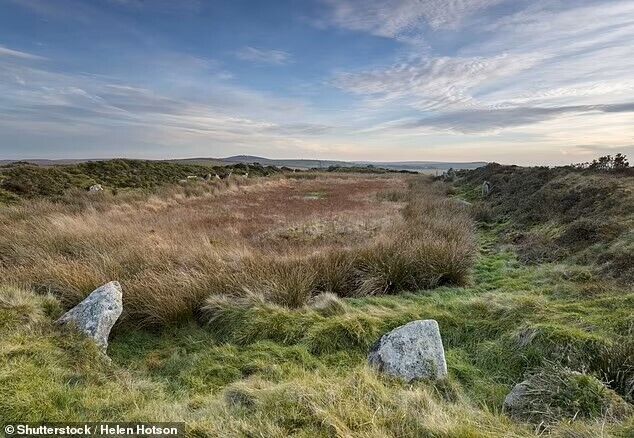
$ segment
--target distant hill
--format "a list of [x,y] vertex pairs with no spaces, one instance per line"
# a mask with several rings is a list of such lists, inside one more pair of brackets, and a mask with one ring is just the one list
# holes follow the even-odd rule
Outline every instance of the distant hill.
[[[297,169],[326,168],[331,166],[344,167],[362,167],[373,166],[393,170],[406,170],[419,172],[452,169],[473,169],[485,166],[487,162],[456,162],[422,161],[381,162],[361,161],[349,161],[306,159],[271,159],[263,157],[247,155],[238,155],[224,158],[207,158],[203,157],[165,160],[155,160],[183,164],[212,166],[259,163],[264,166],[288,167]],[[66,159],[60,160],[31,159],[22,161],[41,166],[65,165],[96,161],[106,161],[106,159],[97,160],[93,159]],[[18,160],[0,160],[0,165],[8,164]]]
[[22,160],[0,160],[0,165],[5,165],[20,162],[32,164],[40,166],[46,166],[65,165],[76,164],[94,161],[105,161],[108,159],[61,159],[57,160],[47,159],[26,159]]
[[301,169],[314,168],[326,168],[330,166],[353,167],[365,167],[370,165],[393,170],[410,170],[414,171],[433,170],[443,170],[451,168],[458,169],[473,169],[484,166],[488,163],[484,162],[454,162],[420,161],[384,162],[358,161],[347,161],[304,159],[271,159],[255,156],[243,155],[239,155],[220,159],[220,161],[230,164],[241,163],[258,163],[263,165],[282,166]]

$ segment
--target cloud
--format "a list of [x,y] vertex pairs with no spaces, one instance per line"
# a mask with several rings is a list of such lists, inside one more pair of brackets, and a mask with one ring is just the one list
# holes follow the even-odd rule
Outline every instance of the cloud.
[[287,64],[291,59],[290,53],[280,50],[268,50],[253,48],[255,47],[246,46],[236,52],[236,57],[242,60],[260,63],[280,65]]
[[[207,74],[207,66],[194,62],[180,65],[178,81],[161,85],[152,72],[162,79],[164,75],[152,65],[147,75],[141,75],[152,88],[136,83],[132,83],[110,77],[76,73],[62,73],[4,61],[0,57],[0,95],[4,96],[0,103],[0,152],[24,155],[35,143],[40,151],[57,146],[50,154],[72,151],[73,145],[82,144],[80,154],[99,145],[104,151],[126,155],[135,148],[155,154],[181,155],[179,147],[192,151],[205,145],[224,148],[228,153],[233,148],[252,148],[260,145],[297,151],[318,146],[322,137],[332,134],[337,128],[325,123],[305,119],[303,112],[303,102],[279,97],[232,85]],[[198,81],[202,72],[205,82]],[[140,65],[145,65],[145,60],[139,58]]]
[[364,31],[379,36],[397,39],[404,41],[420,41],[420,36],[425,25],[433,29],[455,29],[468,17],[477,11],[499,3],[504,0],[324,0],[330,9],[325,21],[320,23],[357,31]]
[[398,102],[407,104],[420,110],[438,110],[449,107],[474,105],[474,93],[479,87],[513,75],[530,68],[541,61],[540,56],[532,54],[510,56],[503,54],[495,57],[473,57],[469,58],[455,57],[417,58],[396,64],[386,68],[354,73],[341,73],[336,75],[332,83],[340,89],[360,95],[368,96],[368,100],[375,105]]
[[27,60],[44,60],[47,58],[28,53],[11,49],[10,49],[5,46],[0,45],[0,57],[6,56],[7,57],[12,57]]
[[[634,40],[634,4],[630,1],[613,1],[589,0],[582,3],[555,2],[546,0],[537,0],[528,4],[516,4],[506,12],[484,11],[487,6],[481,2],[476,27],[471,24],[466,30],[453,25],[450,32],[441,31],[443,44],[451,41],[452,54],[434,54],[435,48],[431,45],[426,56],[419,56],[419,47],[404,46],[409,56],[401,54],[391,65],[368,70],[341,72],[334,75],[331,84],[344,91],[361,98],[361,110],[378,115],[373,125],[359,131],[366,133],[390,132],[400,137],[428,132],[440,132],[464,139],[463,135],[499,134],[506,129],[541,124],[548,120],[548,132],[534,132],[532,141],[553,140],[560,144],[565,136],[574,137],[574,129],[570,124],[571,117],[583,119],[587,131],[593,135],[600,132],[587,127],[616,123],[618,134],[597,138],[598,142],[621,141],[632,133],[616,114],[627,114],[632,112],[630,103],[634,89],[634,46],[628,42]],[[416,16],[379,24],[375,17],[394,17],[398,15],[398,3],[394,11],[388,11],[390,6],[369,9],[358,21],[348,25],[371,33],[397,37],[411,27],[404,23],[418,23]],[[348,1],[339,9],[343,17],[348,17],[352,10]],[[456,22],[463,22],[469,14],[465,11]],[[398,24],[393,27],[386,27],[390,22]]]
[[627,113],[634,112],[634,102],[619,104],[581,105],[558,107],[521,107],[485,110],[477,109],[454,111],[400,123],[397,127],[406,129],[429,128],[436,130],[457,132],[466,134],[485,133],[507,128],[533,124],[565,115],[587,115],[595,113]]

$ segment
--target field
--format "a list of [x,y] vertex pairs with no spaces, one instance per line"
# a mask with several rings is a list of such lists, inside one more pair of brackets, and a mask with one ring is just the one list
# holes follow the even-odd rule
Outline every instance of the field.
[[[256,178],[233,177],[222,180],[154,184],[89,194],[71,187],[53,196],[32,191],[21,200],[15,191],[0,209],[0,415],[6,421],[186,421],[189,436],[527,437],[542,434],[564,437],[633,436],[634,302],[628,259],[632,242],[632,176],[566,169],[547,171],[489,167],[460,173],[454,181],[440,182],[429,176],[392,173],[269,172]],[[368,349],[388,330],[416,319],[436,319],[440,325],[450,377],[440,382],[421,381],[408,384],[379,374],[367,366]],[[53,322],[96,287],[110,280],[120,280],[124,290],[124,313],[111,336],[107,360],[85,339]],[[533,409],[516,418],[501,410],[505,395],[528,375],[542,386],[533,388]],[[483,200],[478,190],[485,179],[495,184],[491,196]]]

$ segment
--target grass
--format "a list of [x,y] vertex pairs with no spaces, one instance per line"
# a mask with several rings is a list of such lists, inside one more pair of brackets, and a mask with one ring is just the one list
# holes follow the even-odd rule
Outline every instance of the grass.
[[[536,264],[546,262],[563,261],[595,267],[599,274],[609,276],[629,285],[634,284],[634,272],[629,261],[634,243],[634,236],[631,231],[634,226],[634,173],[629,169],[619,172],[585,170],[568,166],[551,168],[541,167],[524,168],[491,164],[473,171],[460,171],[456,184],[460,195],[474,202],[472,212],[475,218],[483,222],[494,222],[502,218],[510,225],[506,227],[507,240],[516,245],[523,261]],[[493,189],[490,196],[483,200],[480,194],[480,187],[484,181],[491,182]]]
[[[268,436],[360,436],[532,436],[533,427],[510,421],[500,409],[505,394],[528,373],[554,361],[599,377],[590,367],[622,338],[631,322],[631,296],[614,290],[576,297],[579,282],[561,279],[559,265],[540,270],[520,267],[510,252],[482,257],[477,267],[478,277],[490,279],[472,288],[440,288],[430,293],[346,299],[335,312],[326,314],[309,306],[297,311],[263,302],[229,300],[218,304],[217,318],[205,326],[191,322],[157,331],[119,330],[112,339],[109,353],[114,363],[110,366],[94,360],[98,353],[75,335],[59,332],[52,323],[62,309],[55,298],[12,289],[0,305],[3,327],[0,383],[10,394],[0,409],[6,419],[131,419],[187,420],[190,433],[205,436],[257,434]],[[433,318],[439,322],[447,354],[450,380],[439,386],[424,381],[409,385],[376,375],[365,366],[367,350],[385,331],[414,319]],[[572,426],[565,418],[554,423],[548,433],[565,435],[570,428],[586,431],[578,436],[628,436],[628,418],[603,424],[605,418],[600,415],[576,420]],[[40,405],[41,393],[54,402]],[[542,285],[526,292],[525,283]]]
[[575,372],[555,364],[548,364],[530,375],[522,384],[526,395],[522,401],[516,406],[512,406],[509,412],[512,416],[544,426],[551,424],[566,418],[603,418],[607,421],[616,421],[631,414],[632,407],[595,377],[583,373]]
[[[345,176],[259,182],[186,197],[182,187],[161,198],[148,197],[81,208],[39,203],[4,210],[0,224],[13,234],[3,241],[0,265],[18,285],[0,285],[0,417],[6,420],[186,421],[189,436],[335,436],[524,437],[546,434],[557,437],[625,437],[634,435],[634,416],[631,411],[634,353],[630,338],[634,329],[634,295],[628,286],[601,276],[590,266],[563,261],[527,265],[507,236],[508,222],[481,222],[475,240],[467,208],[446,198],[446,187],[414,182],[407,188],[399,178]],[[124,295],[135,289],[147,301],[137,304],[148,315],[163,315],[140,328],[133,324],[117,325],[109,347],[110,364],[100,360],[97,349],[74,333],[56,328],[54,321],[70,303],[59,284],[74,284],[103,250],[114,251],[113,273],[141,282],[124,284]],[[383,333],[414,319],[437,319],[445,347],[449,373],[447,381],[406,383],[377,374],[366,365],[367,352]],[[514,385],[531,376],[539,376],[540,387],[557,389],[537,394],[534,407],[549,409],[534,417],[511,417],[501,409],[504,398]],[[330,229],[317,240],[308,236],[281,243],[282,230],[302,229],[301,222],[330,221],[324,211],[337,212],[344,235]],[[231,264],[217,266],[217,247],[227,233],[236,244],[222,256]],[[58,272],[38,260],[31,251],[56,249],[51,262],[63,264]],[[352,226],[365,211],[380,218],[377,228]],[[270,217],[278,201],[287,207],[288,221],[278,222]],[[478,256],[447,253],[466,242],[478,248]],[[321,200],[305,200],[303,193],[327,192]],[[607,408],[606,400],[624,408],[617,412]],[[360,279],[373,279],[360,294]],[[468,276],[463,277],[460,265],[466,259]],[[438,288],[420,289],[431,279]],[[224,293],[208,293],[222,283]],[[132,228],[118,235],[122,223]],[[90,274],[82,292],[92,287]],[[29,245],[27,235],[36,236],[37,242]],[[581,373],[582,379],[570,378],[570,372]],[[407,232],[405,241],[391,240]],[[164,303],[182,303],[182,310]],[[124,297],[126,309],[134,304]],[[409,195],[383,195],[403,191]],[[102,250],[89,252],[92,244]]]
[[[464,284],[468,281],[475,247],[472,237],[472,225],[465,211],[449,209],[437,188],[411,187],[403,216],[398,212],[401,204],[379,199],[377,192],[407,186],[401,177],[346,175],[342,178],[322,177],[312,180],[279,178],[191,183],[187,187],[165,188],[161,195],[94,198],[87,194],[68,203],[38,201],[7,207],[0,212],[0,275],[25,288],[56,294],[66,308],[70,308],[101,284],[116,278],[125,289],[123,323],[135,326],[162,326],[191,319],[207,297],[222,294],[233,298],[260,294],[263,300],[289,308],[302,307],[313,297],[326,291],[346,297],[390,293],[407,289],[430,288],[444,284]],[[326,193],[321,199],[306,199],[305,193]],[[296,230],[292,238],[287,230]]]

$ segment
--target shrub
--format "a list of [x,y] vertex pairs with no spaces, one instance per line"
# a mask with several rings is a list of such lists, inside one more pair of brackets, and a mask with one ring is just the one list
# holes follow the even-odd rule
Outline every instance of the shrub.
[[[574,261],[582,256],[585,263],[594,263],[602,265],[606,272],[625,283],[630,282],[633,276],[632,271],[628,266],[626,252],[621,250],[628,241],[634,241],[628,235],[631,228],[634,187],[634,173],[588,170],[582,167],[567,166],[555,168],[507,166],[491,164],[474,170],[458,172],[460,177],[456,184],[472,199],[478,199],[479,188],[486,180],[494,186],[492,194],[481,202],[491,209],[493,218],[504,224],[503,228],[513,237],[519,233],[526,237],[520,248],[524,261],[538,262],[568,259]],[[559,229],[556,235],[541,235],[541,228],[547,226]]]
[[471,214],[474,219],[479,222],[484,222],[484,223],[493,221],[495,217],[495,214],[492,208],[488,204],[481,202],[479,202],[472,205],[471,210]]
[[564,231],[560,237],[559,242],[565,245],[573,247],[584,247],[597,242],[611,241],[621,233],[622,227],[615,223],[611,222],[608,218],[598,219],[579,218],[566,226]]
[[[94,183],[103,184],[108,190],[127,189],[138,189],[153,190],[158,187],[176,183],[192,175],[202,178],[211,173],[226,176],[230,172],[237,174],[243,174],[248,170],[251,176],[268,176],[280,171],[275,167],[239,164],[228,166],[211,166],[163,161],[156,161],[121,159],[94,161],[75,164],[44,167],[23,163],[16,163],[0,168],[0,190],[10,193],[20,198],[30,198],[41,197],[58,199],[70,190],[75,189],[85,190]],[[188,188],[190,193],[196,189]]]

